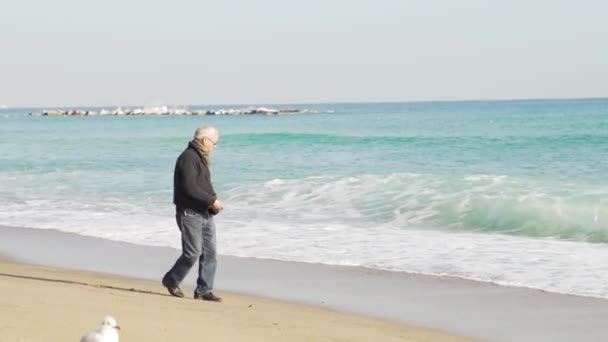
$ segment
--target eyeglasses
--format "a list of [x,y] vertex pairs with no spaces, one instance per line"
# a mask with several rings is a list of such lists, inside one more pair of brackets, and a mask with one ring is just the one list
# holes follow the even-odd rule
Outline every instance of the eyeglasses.
[[205,139],[209,140],[211,143],[212,141],[212,143],[215,149],[217,146],[217,141],[213,141],[211,138],[205,137]]

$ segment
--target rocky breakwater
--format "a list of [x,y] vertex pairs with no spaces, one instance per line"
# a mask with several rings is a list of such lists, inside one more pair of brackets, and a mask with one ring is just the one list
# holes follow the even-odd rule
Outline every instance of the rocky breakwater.
[[269,115],[280,115],[306,113],[311,111],[299,109],[274,109],[263,107],[254,108],[234,109],[197,110],[179,109],[173,109],[163,106],[164,107],[144,108],[139,108],[125,109],[119,108],[111,110],[106,109],[94,110],[71,109],[67,110],[60,109],[46,110],[39,112],[33,112],[29,114],[32,116],[133,116],[156,115],[171,115],[175,116],[182,115]]

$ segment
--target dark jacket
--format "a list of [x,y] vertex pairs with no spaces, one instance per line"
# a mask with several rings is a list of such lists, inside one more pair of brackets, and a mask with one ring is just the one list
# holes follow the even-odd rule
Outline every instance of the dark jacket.
[[217,197],[211,182],[209,169],[203,162],[202,158],[190,142],[188,146],[181,154],[176,161],[174,176],[174,196],[173,201],[178,209],[189,209],[197,212],[204,213],[209,212],[209,207],[213,204]]

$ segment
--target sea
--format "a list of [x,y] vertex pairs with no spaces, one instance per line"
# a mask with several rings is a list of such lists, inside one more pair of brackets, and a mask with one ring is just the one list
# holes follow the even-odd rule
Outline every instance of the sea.
[[[0,108],[0,225],[56,230],[145,245],[180,247],[180,235],[175,223],[172,189],[174,163],[199,125],[214,125],[221,134],[211,165],[212,181],[226,208],[216,219],[219,253],[225,255],[350,266],[461,278],[584,296],[608,298],[608,98],[584,99],[384,103],[357,103],[269,105],[265,107],[299,109],[306,113],[286,115],[126,116],[51,117],[32,115],[42,108]],[[192,109],[247,108],[247,106],[187,106]]]

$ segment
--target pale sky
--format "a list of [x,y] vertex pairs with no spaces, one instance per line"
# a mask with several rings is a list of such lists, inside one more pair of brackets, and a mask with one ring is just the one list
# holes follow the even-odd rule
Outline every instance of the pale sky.
[[367,1],[317,0],[296,1],[278,0],[203,1],[199,0],[106,0],[102,1],[68,0],[3,0],[0,4],[0,106],[35,106],[241,104],[328,102],[404,101],[537,98],[607,97],[608,90],[608,1],[575,0],[371,0]]

